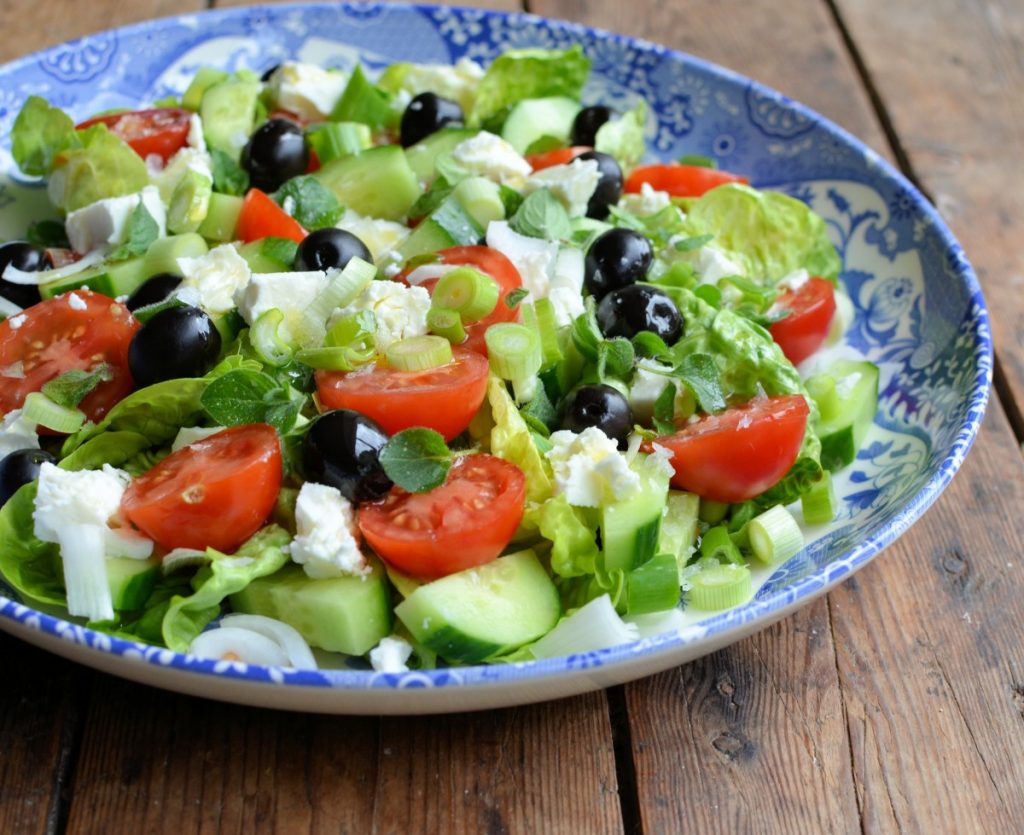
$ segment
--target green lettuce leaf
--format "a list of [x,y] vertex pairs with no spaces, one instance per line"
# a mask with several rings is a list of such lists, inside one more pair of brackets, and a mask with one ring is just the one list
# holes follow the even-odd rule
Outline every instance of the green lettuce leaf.
[[571,506],[564,495],[559,495],[528,511],[541,534],[553,543],[550,558],[552,571],[559,576],[568,578],[593,574],[596,570],[599,552],[596,539],[596,530],[585,521],[584,512]]
[[595,150],[609,154],[615,158],[623,168],[630,168],[640,161],[646,152],[645,136],[646,101],[640,100],[638,104],[619,118],[607,122],[598,129],[595,139]]
[[19,168],[26,174],[33,176],[45,176],[50,173],[57,155],[79,142],[72,119],[59,108],[52,107],[41,97],[33,95],[28,97],[13,126],[11,134],[12,155]]
[[553,489],[548,463],[541,455],[534,442],[531,431],[508,393],[504,381],[492,375],[488,388],[488,400],[494,425],[490,433],[490,453],[516,464],[526,475],[526,493],[528,501],[540,503],[551,497]]
[[222,601],[230,595],[242,590],[254,579],[272,574],[284,566],[289,559],[283,548],[292,540],[288,531],[276,525],[269,525],[255,534],[232,555],[227,555],[210,548],[207,553],[211,560],[210,564],[199,569],[192,581],[194,592],[188,596],[176,596],[172,598],[162,622],[162,634],[167,647],[180,652],[186,651],[194,638],[220,613]]
[[62,565],[58,545],[41,541],[35,536],[33,514],[37,486],[35,482],[21,487],[0,510],[0,576],[23,597],[34,602],[65,606],[66,600]]
[[767,284],[773,284],[795,270],[802,268],[810,273],[836,281],[841,265],[839,257],[827,234],[825,222],[804,203],[782,193],[757,190],[741,184],[728,184],[711,190],[690,203],[681,233],[689,236],[714,235],[713,245],[744,267],[748,278]]
[[130,147],[101,123],[77,132],[80,146],[71,147],[56,155],[49,188],[50,195],[59,209],[70,212],[105,198],[131,194],[139,191],[149,183],[149,177],[144,160]]

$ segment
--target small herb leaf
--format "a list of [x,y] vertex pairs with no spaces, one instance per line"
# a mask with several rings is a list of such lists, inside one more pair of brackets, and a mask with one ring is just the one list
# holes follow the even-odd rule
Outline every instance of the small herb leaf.
[[249,184],[249,175],[229,154],[220,149],[215,148],[210,150],[212,165],[212,170],[214,182],[214,191],[229,195],[241,196],[247,191]]
[[290,179],[273,195],[274,199],[306,229],[313,230],[335,225],[345,211],[334,194],[310,174]]
[[109,260],[114,261],[123,260],[144,254],[159,235],[159,227],[156,221],[149,212],[140,198],[128,219],[125,239],[109,256]]
[[386,475],[397,485],[410,493],[428,492],[444,483],[452,463],[452,455],[442,436],[434,430],[423,428],[410,428],[397,433],[386,443],[378,456]]
[[676,250],[680,252],[688,252],[696,250],[702,247],[713,239],[715,235],[709,234],[688,237],[675,241],[673,245]]
[[303,396],[286,385],[282,386],[272,377],[262,372],[246,369],[237,369],[226,373],[210,382],[200,398],[200,403],[211,418],[220,425],[229,426],[251,423],[266,423],[273,426],[282,434],[291,429],[301,408]]
[[539,189],[527,196],[510,221],[510,227],[521,235],[549,240],[557,240],[568,239],[572,233],[569,217],[564,207],[548,189]]
[[510,291],[505,295],[504,300],[505,305],[510,309],[515,309],[529,294],[529,290],[521,287]]
[[103,363],[90,372],[78,369],[67,371],[52,379],[42,386],[41,392],[52,401],[65,408],[76,408],[84,397],[101,383],[113,379],[113,373],[109,364]]
[[704,353],[694,353],[684,358],[674,372],[690,389],[697,400],[701,410],[709,414],[725,409],[726,403],[722,390],[719,370],[712,355]]

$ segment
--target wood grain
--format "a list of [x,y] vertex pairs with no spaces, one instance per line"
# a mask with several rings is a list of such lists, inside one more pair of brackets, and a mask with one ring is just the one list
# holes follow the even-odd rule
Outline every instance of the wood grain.
[[998,355],[1006,374],[1019,436],[1023,429],[1019,408],[1024,402],[1024,248],[1019,244],[1024,221],[1024,94],[1024,5],[1017,0],[935,0],[929,3],[891,2],[884,0],[837,0],[839,12],[853,38],[906,157],[922,186],[929,192],[963,244],[981,279],[989,302]]

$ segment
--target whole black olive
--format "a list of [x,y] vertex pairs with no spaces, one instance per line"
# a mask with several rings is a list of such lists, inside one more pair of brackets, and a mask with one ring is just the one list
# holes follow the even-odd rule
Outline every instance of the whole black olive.
[[676,305],[669,296],[647,285],[633,284],[613,291],[604,297],[598,306],[596,313],[598,325],[606,337],[623,337],[630,339],[642,331],[649,331],[659,336],[670,346],[679,340],[683,331],[682,318]]
[[206,373],[217,360],[221,346],[221,336],[208,315],[197,307],[184,306],[166,309],[155,315],[138,330],[130,344],[128,354],[129,367],[136,386],[141,387],[165,380],[200,376]]
[[597,238],[588,250],[585,261],[585,282],[588,292],[598,300],[611,291],[644,279],[653,259],[653,250],[650,240],[638,231],[622,228],[614,228],[605,232]]
[[403,114],[400,123],[400,139],[403,147],[408,147],[449,124],[463,124],[464,114],[458,103],[427,92],[418,95],[412,99]]
[[386,432],[373,420],[354,410],[340,409],[323,413],[312,421],[305,437],[303,447],[303,463],[306,480],[335,487],[352,502],[370,501],[384,496],[392,486],[379,461],[379,452],[389,438]]
[[51,454],[43,450],[30,448],[13,451],[0,460],[0,506],[4,505],[20,487],[38,478],[41,465],[45,462],[56,463],[56,458]]
[[133,312],[140,308],[159,303],[167,299],[170,295],[180,284],[182,280],[182,276],[171,273],[159,273],[149,278],[134,291],[126,302],[126,307]]
[[577,145],[594,146],[598,129],[606,123],[618,116],[617,112],[611,108],[601,105],[597,105],[584,108],[575,116],[571,130],[571,145]]
[[356,236],[342,229],[331,227],[325,227],[311,233],[299,244],[293,266],[296,271],[328,270],[332,268],[343,269],[354,256],[373,264],[373,258],[367,246]]
[[569,394],[564,405],[565,412],[561,427],[578,433],[591,426],[599,429],[624,448],[627,438],[633,427],[633,415],[628,402],[621,392],[610,386],[603,384],[593,384],[578,387]]
[[[9,264],[17,269],[26,272],[35,272],[50,269],[52,265],[48,256],[43,248],[27,242],[19,241],[11,241],[0,246],[0,276]],[[23,308],[32,306],[40,301],[38,286],[18,284],[0,278],[0,296]]]
[[276,118],[269,120],[256,129],[242,150],[241,161],[242,167],[249,173],[252,186],[267,192],[275,191],[288,179],[305,173],[309,163],[309,154],[302,128],[287,119]]
[[608,154],[596,151],[588,151],[578,155],[575,159],[590,160],[597,160],[600,177],[597,186],[588,203],[586,216],[591,218],[602,220],[608,216],[610,206],[618,202],[622,194],[623,182],[623,176],[621,168],[616,160]]

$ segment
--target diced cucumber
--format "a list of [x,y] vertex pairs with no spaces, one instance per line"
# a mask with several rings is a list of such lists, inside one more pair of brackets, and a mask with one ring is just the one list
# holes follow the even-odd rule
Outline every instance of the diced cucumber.
[[186,109],[193,111],[199,111],[203,95],[208,88],[228,78],[228,73],[211,67],[201,67],[196,73],[183,95],[181,106]]
[[659,553],[671,553],[676,557],[680,571],[692,555],[698,531],[698,512],[700,500],[696,494],[680,491],[670,490],[667,497],[667,509],[664,515],[657,549]]
[[357,122],[329,122],[316,125],[306,131],[306,137],[311,147],[316,153],[322,166],[335,160],[353,155],[372,147],[372,131],[368,125]]
[[879,368],[870,362],[839,359],[833,362],[824,373],[808,378],[806,385],[819,407],[820,417],[816,428],[822,445],[821,460],[822,466],[831,471],[839,470],[852,462],[863,442],[877,410],[879,375]]
[[648,456],[638,455],[631,466],[641,479],[640,489],[629,497],[605,505],[602,510],[601,535],[605,570],[632,570],[644,564],[654,556],[658,548],[663,511],[666,505],[670,477],[653,463]]
[[177,263],[178,258],[192,258],[204,255],[208,252],[208,246],[200,234],[192,232],[179,235],[174,235],[154,241],[150,248],[143,257],[148,277],[163,272],[180,273]]
[[391,106],[391,95],[368,80],[361,67],[357,66],[351,75],[345,89],[330,115],[331,122],[353,122],[365,124],[375,131],[384,130],[394,127],[400,115]]
[[532,143],[543,136],[547,136],[568,141],[571,132],[573,121],[582,107],[578,102],[568,97],[556,96],[521,100],[510,111],[502,129],[502,136],[521,154],[525,153]]
[[363,655],[391,632],[389,590],[384,570],[378,561],[372,560],[372,572],[364,578],[354,576],[312,580],[299,565],[289,565],[272,575],[254,580],[243,590],[231,596],[231,605],[236,612],[265,615],[282,621],[294,627],[312,647],[359,656]]
[[282,254],[288,251],[286,247],[278,247],[275,242],[281,239],[265,238],[236,246],[238,251],[253,273],[271,273],[286,272],[292,270],[293,264],[292,260],[282,260]]
[[199,234],[206,239],[217,242],[225,242],[234,240],[237,224],[244,198],[239,196],[216,193],[211,193],[207,214],[197,230]]
[[415,639],[451,662],[476,663],[519,647],[544,635],[558,622],[560,605],[557,589],[531,549],[496,559],[488,564],[456,573],[424,585],[414,591],[395,608],[395,613]]
[[449,153],[462,142],[478,133],[478,131],[459,127],[447,127],[437,131],[409,147],[405,152],[410,166],[419,180],[424,183],[433,180],[435,173],[435,162],[438,156]]
[[113,609],[120,611],[131,611],[143,608],[153,589],[160,570],[160,559],[155,557],[143,560],[122,557],[106,559],[106,570],[111,594]]
[[355,155],[338,159],[326,164],[313,175],[336,195],[343,205],[363,215],[390,220],[399,220],[405,216],[421,192],[417,177],[410,167],[402,148],[396,145],[384,145],[368,149]]
[[229,78],[210,85],[202,94],[199,111],[202,121],[205,139],[209,147],[224,151],[237,160],[255,125],[256,110],[261,87],[260,82],[235,78]]
[[455,187],[452,193],[454,197],[462,207],[476,222],[485,231],[488,224],[493,221],[505,220],[505,205],[502,199],[500,186],[486,178],[473,176],[460,181]]
[[144,257],[137,257],[111,264],[100,264],[81,271],[65,278],[56,280],[39,286],[40,298],[47,299],[78,288],[87,288],[114,298],[124,295],[129,295],[151,275],[144,262]]
[[449,247],[462,245],[477,244],[483,235],[483,230],[477,222],[462,206],[453,195],[444,200],[440,206],[424,219],[396,249],[403,261],[422,254],[434,252]]

